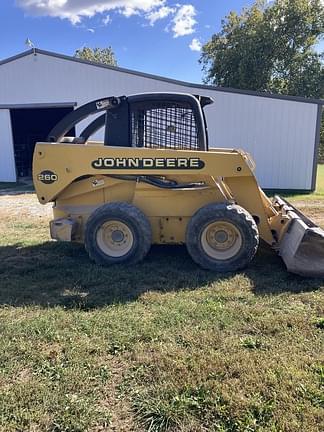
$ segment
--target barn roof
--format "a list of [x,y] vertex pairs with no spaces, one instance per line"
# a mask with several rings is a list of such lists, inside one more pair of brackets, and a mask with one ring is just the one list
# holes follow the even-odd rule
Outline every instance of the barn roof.
[[95,67],[103,68],[119,72],[156,80],[186,86],[195,89],[211,90],[218,92],[231,93],[277,99],[295,101],[306,103],[318,104],[319,105],[324,105],[324,100],[322,99],[307,98],[296,96],[283,95],[264,92],[259,92],[255,91],[221,87],[209,85],[199,84],[186,82],[156,75],[132,70],[116,66],[107,65],[100,63],[85,60],[63,54],[57,53],[36,48],[31,49],[23,52],[16,55],[0,61],[0,66],[12,62],[29,55],[35,55],[40,54],[46,56],[52,57],[88,65]]

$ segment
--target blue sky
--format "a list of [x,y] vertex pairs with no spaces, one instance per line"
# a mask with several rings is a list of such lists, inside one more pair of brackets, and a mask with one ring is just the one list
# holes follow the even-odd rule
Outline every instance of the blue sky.
[[208,40],[212,34],[220,29],[221,19],[231,10],[239,10],[244,6],[250,5],[253,1],[245,0],[179,0],[173,1],[165,0],[1,0],[0,5],[1,24],[0,29],[0,59],[5,58],[26,50],[25,41],[28,36],[37,48],[72,55],[76,49],[85,46],[98,47],[113,46],[119,66],[192,82],[202,82],[202,69],[198,62],[200,45]]
[[211,35],[220,29],[222,18],[232,10],[240,11],[242,7],[251,5],[253,0],[116,0],[0,0],[0,41],[0,59],[5,58],[26,50],[25,41],[27,37],[39,48],[73,56],[75,50],[83,46],[100,47],[111,45],[115,52],[119,66],[187,81],[201,82],[203,75],[198,60],[200,56],[199,47],[210,39]]

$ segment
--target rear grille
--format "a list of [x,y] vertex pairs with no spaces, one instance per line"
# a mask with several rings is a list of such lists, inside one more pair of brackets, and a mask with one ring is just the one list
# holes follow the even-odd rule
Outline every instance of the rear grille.
[[199,150],[199,145],[197,129],[194,115],[190,107],[174,106],[165,106],[147,109],[140,108],[132,110],[131,119],[132,146],[139,147],[172,149],[177,150]]

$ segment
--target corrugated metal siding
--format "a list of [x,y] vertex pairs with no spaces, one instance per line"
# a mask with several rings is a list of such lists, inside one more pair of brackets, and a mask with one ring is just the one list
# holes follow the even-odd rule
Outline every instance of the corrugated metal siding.
[[216,139],[210,143],[214,146],[238,147],[250,152],[257,163],[257,176],[261,185],[268,188],[295,189],[307,189],[311,187],[316,126],[317,106],[310,104],[303,104],[296,102],[239,95],[218,93],[212,110],[207,107],[210,135]]
[[[277,189],[311,189],[317,109],[317,105],[313,104],[267,98],[256,96],[197,89],[197,93],[213,97],[216,103],[206,108],[211,146],[241,148],[251,153],[257,164],[257,176],[262,187]],[[75,101],[80,105],[90,100],[106,96],[158,91],[194,92],[193,88],[149,78],[52,57],[40,54],[24,57],[0,66],[0,104],[58,103]]]
[[10,115],[10,110],[0,110],[0,129],[1,133],[0,138],[0,150],[1,154],[0,159],[0,181],[7,182],[16,182],[16,176],[13,145],[11,126]]

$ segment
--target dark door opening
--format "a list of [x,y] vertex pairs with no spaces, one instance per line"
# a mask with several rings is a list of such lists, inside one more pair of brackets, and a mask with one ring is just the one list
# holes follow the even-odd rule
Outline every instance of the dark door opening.
[[[17,177],[30,177],[32,174],[32,161],[35,144],[40,141],[45,141],[50,131],[64,116],[73,111],[73,106],[69,107],[37,108],[26,108],[12,109],[10,110],[14,147],[15,160]],[[75,136],[75,129],[73,129],[66,135]]]

